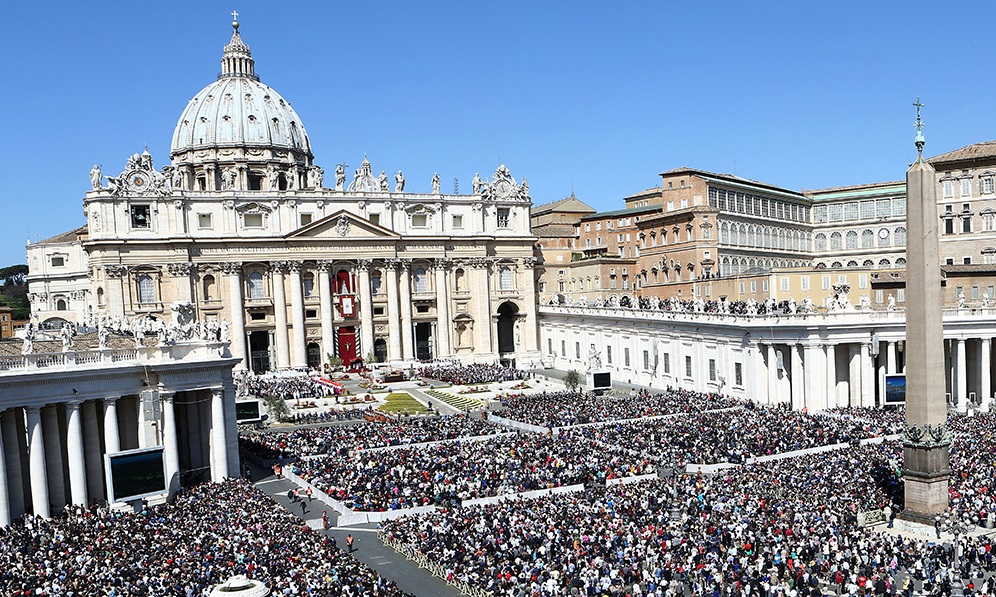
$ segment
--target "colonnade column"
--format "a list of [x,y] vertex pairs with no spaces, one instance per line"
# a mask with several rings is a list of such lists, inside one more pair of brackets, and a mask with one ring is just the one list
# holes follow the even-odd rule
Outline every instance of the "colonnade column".
[[777,357],[775,348],[772,343],[766,344],[767,360],[767,389],[768,399],[767,404],[773,404],[778,402],[778,397],[777,386],[778,376]]
[[752,387],[757,389],[756,401],[760,404],[768,404],[768,395],[766,371],[764,361],[764,346],[757,342],[753,347],[752,353],[753,359],[752,378],[748,378],[746,388]]
[[[104,483],[104,460],[100,445],[100,439],[97,430],[99,426],[96,401],[90,400],[82,403],[80,407],[83,427],[86,431],[83,435],[85,464],[88,496],[92,499],[105,497],[106,487]],[[144,437],[143,429],[139,429],[140,437]],[[139,409],[143,408],[140,402]]]
[[33,509],[35,515],[46,518],[50,516],[48,483],[46,467],[46,456],[41,416],[39,407],[25,407],[27,424],[28,446],[30,462],[30,479]]
[[213,482],[220,482],[229,477],[229,469],[225,421],[224,388],[212,388],[211,414],[211,474]]
[[860,387],[861,405],[865,407],[875,407],[875,383],[874,366],[870,352],[870,343],[866,342],[861,342],[859,346],[861,367],[860,368]]
[[335,355],[334,337],[332,295],[331,278],[330,274],[331,263],[327,261],[321,261],[317,263],[321,322],[322,346],[322,363],[326,357],[326,355]]
[[245,321],[241,275],[242,263],[236,262],[234,263],[221,263],[221,269],[226,278],[229,289],[229,307],[232,320],[232,329],[230,335],[230,352],[235,357],[243,360],[234,367],[238,369],[245,369],[249,367],[248,355],[246,347]]
[[294,337],[294,341],[291,353],[291,366],[296,367],[307,367],[307,332],[305,321],[302,275],[303,263],[295,261],[290,263],[291,303],[291,315]]
[[270,264],[271,281],[272,285],[275,326],[274,330],[276,349],[276,369],[283,369],[291,366],[288,334],[287,305],[284,275],[288,267],[286,262],[275,262]]
[[896,342],[887,342],[886,367],[886,374],[893,374],[897,373],[897,357]]
[[4,493],[0,493],[0,498],[6,498],[6,504],[8,516],[18,517],[25,511],[23,479],[19,445],[17,440],[18,434],[18,428],[16,418],[22,415],[20,409],[7,409],[0,413],[0,439],[7,442],[3,451],[2,458],[4,467],[3,484]]
[[0,526],[6,526],[10,524],[11,517],[10,506],[10,501],[8,491],[6,459],[6,452],[2,432],[0,432]]
[[400,278],[400,294],[402,352],[404,360],[410,360],[414,358],[413,341],[413,322],[412,303],[411,280],[411,264],[410,260],[402,260],[400,264],[399,274]]
[[388,360],[395,361],[403,358],[402,352],[400,310],[397,273],[400,265],[400,260],[393,259],[386,262],[385,271],[388,299],[388,325],[389,343]]
[[834,408],[838,406],[837,380],[836,349],[835,344],[826,344],[826,400],[828,408]]
[[66,497],[64,473],[64,461],[62,451],[59,420],[57,406],[53,404],[41,408],[41,419],[43,431],[48,482],[49,486],[49,503],[57,510],[61,510],[66,504]]
[[117,397],[112,397],[104,399],[104,419],[103,421],[104,433],[105,453],[111,453],[116,452],[120,450],[120,438],[116,410]]
[[852,343],[847,345],[849,357],[848,394],[848,406],[856,407],[861,405],[861,388],[860,384],[861,376],[861,350],[854,344]]
[[804,347],[805,358],[804,362],[805,388],[805,407],[812,411],[821,411],[827,409],[826,386],[822,372],[824,362],[822,349],[817,344],[811,344]]
[[987,412],[991,409],[992,396],[991,373],[991,353],[992,337],[981,338],[980,349],[980,355],[981,365],[980,369],[981,375],[980,391],[981,395],[981,403],[980,407],[982,411]]
[[179,457],[176,433],[176,424],[174,406],[175,393],[160,391],[163,428],[162,430],[166,471],[167,489],[172,493],[179,488]]
[[73,504],[86,506],[88,504],[86,470],[84,455],[84,451],[80,405],[79,401],[66,402],[67,448],[71,500]]
[[490,261],[486,258],[472,258],[471,265],[475,271],[476,280],[475,289],[479,294],[474,298],[477,306],[475,321],[475,330],[476,334],[475,352],[479,355],[493,355],[492,342],[491,300],[490,281]]
[[374,335],[373,312],[370,277],[371,260],[358,260],[356,267],[359,273],[357,293],[360,300],[360,340],[362,352],[360,356],[366,361],[367,354],[374,354]]
[[449,260],[437,259],[435,263],[435,279],[437,323],[434,336],[436,340],[437,356],[442,357],[451,355],[450,342],[450,336],[449,299],[447,270],[452,266]]
[[968,405],[967,372],[966,343],[964,338],[955,339],[956,345],[956,386],[953,393],[957,398],[957,408],[962,411],[966,410]]
[[538,329],[536,300],[537,296],[535,289],[535,270],[536,258],[532,257],[525,257],[523,261],[524,290],[526,317],[525,323],[526,329],[524,336],[525,340],[525,350],[530,352],[537,351],[537,335]]
[[804,373],[802,355],[802,348],[801,344],[793,344],[791,347],[791,357],[792,361],[791,366],[792,374],[790,390],[791,402],[791,408],[795,410],[801,410],[805,405]]

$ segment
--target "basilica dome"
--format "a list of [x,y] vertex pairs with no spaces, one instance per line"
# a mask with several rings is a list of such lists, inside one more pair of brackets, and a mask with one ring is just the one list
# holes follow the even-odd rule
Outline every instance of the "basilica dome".
[[224,47],[221,73],[216,80],[205,87],[190,100],[178,120],[172,139],[170,155],[174,165],[179,168],[205,162],[225,162],[238,156],[238,161],[252,163],[309,166],[313,157],[305,127],[287,100],[273,89],[259,81],[249,47],[241,38],[237,22],[233,22],[233,37]]

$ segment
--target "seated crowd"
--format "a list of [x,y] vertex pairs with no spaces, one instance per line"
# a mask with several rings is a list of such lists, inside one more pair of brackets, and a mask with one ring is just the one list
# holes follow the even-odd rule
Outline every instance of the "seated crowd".
[[433,379],[456,385],[461,385],[502,382],[528,379],[529,375],[527,371],[495,364],[475,364],[467,365],[454,362],[452,363],[438,363],[420,367],[417,372],[418,377]]
[[177,497],[170,503],[150,507],[138,514],[125,514],[99,509],[69,508],[63,516],[50,519],[29,516],[0,530],[0,595],[103,596],[207,596],[211,588],[237,574],[264,582],[274,595],[363,595],[406,596],[394,584],[345,553],[240,478],[218,484],[205,484]]
[[424,447],[330,455],[299,461],[294,466],[294,472],[334,499],[344,502],[348,508],[365,511],[380,511],[431,505],[458,506],[463,500],[579,484],[603,483],[609,478],[638,475],[653,470],[650,463],[629,458],[625,449],[600,447],[585,439],[567,434],[559,437],[544,437],[532,434],[516,434],[489,439],[438,444]]
[[330,395],[334,392],[330,386],[322,384],[307,376],[302,375],[296,376],[280,376],[264,375],[249,377],[246,381],[246,388],[247,394],[259,397],[275,396],[284,400],[295,400],[312,399]]

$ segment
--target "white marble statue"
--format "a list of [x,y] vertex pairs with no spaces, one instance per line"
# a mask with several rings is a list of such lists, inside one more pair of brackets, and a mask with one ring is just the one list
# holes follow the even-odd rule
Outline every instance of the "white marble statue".
[[33,353],[33,342],[35,338],[34,325],[29,323],[25,329],[22,345],[21,353],[25,355]]
[[895,311],[896,309],[896,300],[894,295],[889,295],[887,302],[887,310],[890,311]]
[[440,178],[438,172],[433,175],[431,182],[432,188],[432,193],[437,194],[441,194],[440,187]]
[[181,189],[183,180],[183,171],[179,168],[173,168],[171,175],[171,185],[173,189]]
[[222,342],[231,342],[230,329],[230,325],[228,321],[223,319],[220,324],[221,328],[220,330]]
[[867,295],[862,295],[859,301],[859,306],[860,310],[865,311],[870,311],[872,307],[870,299]]
[[237,176],[236,169],[229,167],[224,169],[221,173],[222,190],[232,190],[234,189]]
[[793,315],[797,313],[797,305],[794,298],[789,297],[787,304],[787,313]]
[[108,348],[108,344],[110,332],[107,326],[102,322],[98,328],[97,336],[98,335],[98,349],[104,349]]
[[958,309],[962,309],[966,308],[966,298],[963,291],[959,291],[957,299],[958,301]]
[[317,190],[323,189],[324,177],[324,171],[321,167],[317,166],[312,166],[310,175],[310,179],[313,187]]
[[986,308],[990,307],[990,298],[987,291],[983,291],[982,298],[982,308]]
[[344,190],[344,185],[346,178],[345,169],[346,165],[341,163],[337,165],[335,172],[336,179],[336,183],[335,190],[340,191]]
[[589,349],[588,360],[589,370],[598,370],[602,368],[602,364],[600,352],[597,348],[595,344],[591,344]]
[[400,193],[404,192],[405,184],[405,179],[403,174],[400,169],[395,175],[395,179],[396,187],[395,192]]
[[279,189],[279,172],[276,167],[271,165],[268,169],[267,174],[267,178],[269,190],[274,191]]
[[100,167],[98,164],[94,164],[89,174],[93,190],[100,190],[102,187],[102,175]]
[[286,187],[287,191],[295,190],[297,183],[297,173],[292,169],[290,169],[285,173]]
[[480,178],[479,173],[475,173],[475,175],[472,181],[473,194],[480,194],[482,189],[483,183],[482,179]]
[[62,326],[60,332],[62,343],[62,352],[69,352],[73,350],[73,340],[74,332],[73,325],[66,321]]
[[378,178],[380,190],[385,192],[389,192],[389,188],[388,177],[383,169]]

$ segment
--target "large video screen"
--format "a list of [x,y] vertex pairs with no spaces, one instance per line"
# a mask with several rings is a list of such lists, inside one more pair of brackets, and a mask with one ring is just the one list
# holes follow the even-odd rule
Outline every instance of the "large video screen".
[[885,377],[885,405],[895,405],[904,404],[906,400],[906,374],[887,374]]
[[108,480],[108,494],[111,498],[110,502],[118,502],[134,500],[167,493],[167,486],[163,446],[153,448],[132,450],[106,455],[107,469],[110,473]]
[[236,419],[237,423],[253,422],[261,420],[260,408],[260,404],[258,400],[250,400],[248,401],[239,401],[235,403]]
[[611,388],[611,373],[608,372],[592,373],[593,385],[593,389],[606,389]]

